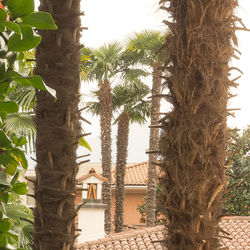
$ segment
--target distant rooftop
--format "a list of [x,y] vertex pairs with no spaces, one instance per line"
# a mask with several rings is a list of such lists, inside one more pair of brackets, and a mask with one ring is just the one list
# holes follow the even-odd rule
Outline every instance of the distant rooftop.
[[[126,166],[125,173],[125,179],[124,181],[126,186],[131,185],[136,185],[145,186],[147,185],[148,173],[148,162],[143,162],[141,163],[129,164]],[[115,170],[113,170],[112,173],[112,184],[115,184]]]
[[[77,246],[77,250],[124,250],[166,250],[161,242],[164,238],[164,226],[156,226],[152,227],[132,230],[119,233],[115,233],[111,234],[107,237],[98,240],[86,242]],[[238,250],[250,250],[250,217],[237,217],[224,217],[220,224],[221,228],[228,233],[222,233],[221,236],[225,236],[227,238],[220,238],[221,249]]]

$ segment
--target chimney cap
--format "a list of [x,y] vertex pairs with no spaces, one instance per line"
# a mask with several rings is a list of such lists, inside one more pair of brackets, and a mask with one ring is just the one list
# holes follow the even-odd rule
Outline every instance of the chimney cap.
[[96,173],[95,169],[93,168],[92,167],[89,171],[90,175],[92,173]]

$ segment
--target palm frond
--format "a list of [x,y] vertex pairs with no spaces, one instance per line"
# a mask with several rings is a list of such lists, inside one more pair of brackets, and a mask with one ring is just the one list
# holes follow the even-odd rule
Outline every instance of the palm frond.
[[[141,124],[145,122],[150,113],[150,104],[147,102],[143,100],[150,92],[150,88],[139,79],[137,78],[133,81],[129,83],[116,85],[113,89],[113,109],[116,110],[122,109],[124,111],[128,113],[130,120],[132,123],[136,122]],[[118,121],[116,118],[115,123]]]
[[119,70],[118,70],[122,53],[123,48],[118,42],[114,42],[112,43],[106,44],[96,49],[86,48],[82,49],[82,58],[86,58],[85,59],[82,63],[82,70],[86,72],[86,79],[90,81],[95,80],[99,81],[103,81],[104,79],[108,79],[114,76]]
[[31,86],[28,86],[16,85],[14,89],[14,91],[12,91],[8,97],[10,98],[8,99],[14,100],[19,106],[22,111],[28,112],[32,110],[34,108],[36,100],[35,92],[35,88]]
[[[28,140],[29,144],[29,150],[32,151],[35,147],[36,127],[31,116],[31,115],[24,114],[20,113],[15,113],[17,114],[10,114],[7,116],[3,125],[3,130],[9,135],[25,136]],[[25,149],[27,152],[27,147],[25,144]]]
[[34,231],[33,226],[33,215],[31,210],[23,205],[17,204],[8,204],[3,208],[0,204],[0,211],[4,211],[11,220],[12,222],[12,226],[11,230],[17,234],[18,234],[18,242],[15,242],[16,247],[19,248],[23,248],[27,250],[32,250],[31,243],[32,245],[32,232]]
[[162,46],[163,46],[165,39],[165,35],[161,34],[161,32],[152,30],[145,30],[139,33],[136,32],[127,38],[125,45],[126,51],[127,51],[126,55],[128,58],[128,56],[131,52],[136,59],[137,59],[137,63],[140,62],[140,63],[152,66],[153,62],[161,57],[159,51]]
[[92,114],[93,115],[94,115],[98,116],[100,113],[100,104],[101,103],[97,102],[91,101],[93,102],[87,102],[87,107],[88,105],[87,112],[88,112]]

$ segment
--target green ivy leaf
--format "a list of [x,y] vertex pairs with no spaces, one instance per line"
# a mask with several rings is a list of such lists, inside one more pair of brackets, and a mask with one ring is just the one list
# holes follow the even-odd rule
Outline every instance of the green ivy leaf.
[[5,67],[5,63],[1,63],[3,64],[0,64],[0,80],[3,80],[5,76],[5,69],[6,71]]
[[7,93],[8,87],[10,83],[11,82],[2,82],[4,83],[0,83],[0,94],[2,94],[2,95]]
[[38,89],[46,91],[46,88],[44,83],[41,77],[37,75],[33,76],[31,76],[24,78],[27,79],[29,81],[32,86]]
[[21,163],[22,167],[25,169],[29,168],[28,167],[28,163],[27,160],[23,151],[17,148],[13,148],[15,149],[12,149],[11,154],[13,158],[15,158],[16,161],[20,163]]
[[[7,147],[11,146],[11,142],[7,135],[0,129],[0,149],[1,147],[4,148],[9,148]],[[1,158],[1,154],[0,156]]]
[[18,138],[18,137],[14,135],[13,137],[13,141],[16,147],[19,147],[24,145],[28,142],[26,138],[24,136],[20,138]]
[[27,194],[28,191],[27,186],[25,182],[18,182],[20,183],[15,183],[13,186],[12,190],[16,193],[20,195],[24,195]]
[[18,34],[21,34],[21,30],[18,24],[14,22],[10,21],[6,22],[4,22],[3,25],[9,29],[9,30],[14,32]]
[[12,165],[8,165],[5,170],[6,173],[13,176],[16,172],[17,166],[17,165],[10,164]]
[[2,23],[6,21],[7,17],[7,13],[4,9],[0,8],[0,23]]
[[0,112],[15,113],[19,112],[18,111],[18,105],[13,101],[0,101]]
[[9,8],[11,14],[14,18],[18,17],[22,17],[23,16],[28,15],[33,12],[34,12],[34,0],[8,0],[7,4]]
[[57,26],[54,21],[50,14],[46,12],[40,11],[42,12],[34,12],[26,16],[22,17],[22,19],[23,23],[28,24],[39,29],[44,30],[42,29],[51,30],[56,30],[57,28]]
[[5,28],[5,26],[1,24],[0,25],[0,32],[4,32]]
[[[3,201],[7,204],[9,200],[9,194],[8,193],[4,193],[4,195],[3,193],[1,197],[2,201]],[[3,204],[2,203],[2,205],[3,205]]]
[[81,137],[79,141],[79,145],[84,147],[88,149],[89,151],[93,151],[92,150],[90,146],[86,140],[82,137]]
[[7,235],[6,234],[2,234],[1,232],[0,237],[0,247],[5,247],[7,243]]
[[20,74],[17,72],[10,70],[6,73],[6,76],[10,78],[14,81],[22,85],[27,86],[31,85],[29,80],[28,80]]
[[10,230],[12,225],[9,219],[8,218],[4,218],[1,222],[0,220],[0,232],[6,233],[7,232]]
[[21,34],[14,34],[9,38],[8,45],[9,50],[16,51],[26,51],[36,47],[41,41],[41,37],[37,35],[34,35],[34,33],[31,26],[29,25],[20,24]]
[[10,152],[6,151],[5,152],[1,154],[0,158],[0,162],[2,165],[6,167],[11,165],[16,166],[20,165],[19,164],[19,162],[14,159],[9,153]]

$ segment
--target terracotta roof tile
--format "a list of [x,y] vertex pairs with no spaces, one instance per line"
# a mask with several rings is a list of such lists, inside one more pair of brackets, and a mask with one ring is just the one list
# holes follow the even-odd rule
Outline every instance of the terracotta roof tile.
[[[102,239],[83,243],[78,245],[77,249],[80,250],[166,250],[160,241],[164,239],[164,226],[154,226],[156,227],[138,229],[124,232],[111,234],[107,237]],[[220,227],[227,233],[221,232],[219,236],[224,236],[228,238],[221,238],[221,244],[225,249],[234,250],[250,250],[250,217],[226,217],[221,220]]]
[[[148,171],[148,162],[141,162],[143,163],[131,164],[127,165],[125,171],[125,185],[147,185]],[[115,184],[115,170],[113,170],[112,173],[112,184]]]

